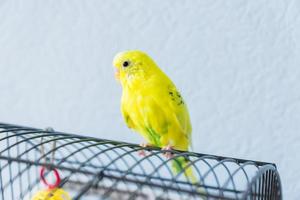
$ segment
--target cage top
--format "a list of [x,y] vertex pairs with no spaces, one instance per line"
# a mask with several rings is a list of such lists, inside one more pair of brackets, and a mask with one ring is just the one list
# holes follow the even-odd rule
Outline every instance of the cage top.
[[[66,136],[80,139],[92,141],[99,142],[103,143],[104,142],[115,145],[120,145],[120,144],[140,149],[141,147],[140,145],[132,143],[116,141],[107,139],[103,139],[87,136],[83,136],[78,134],[70,133],[66,133],[58,131],[54,131],[54,129],[50,127],[43,129],[17,125],[6,123],[0,122],[0,128],[3,129],[0,133],[10,132],[14,132],[19,133],[16,137],[22,137],[22,135],[39,133],[44,135],[45,136],[41,135],[40,136],[36,138],[43,138],[47,136],[49,137],[54,136],[60,137],[61,136]],[[276,169],[276,165],[275,163],[259,161],[230,157],[221,156],[209,154],[206,154],[194,152],[188,151],[190,152],[185,152],[188,154],[192,156],[201,157],[205,156],[206,157],[210,157],[220,161],[229,159],[241,164],[246,163],[256,163],[254,164],[258,166],[269,165],[273,165]],[[162,150],[159,147],[151,146],[147,147],[144,149],[156,151]],[[179,152],[184,153],[183,151],[177,150],[172,150],[174,153]],[[3,135],[0,140],[4,140]],[[26,142],[30,142],[28,139]]]
[[[15,184],[20,186],[14,187],[14,191],[19,190],[20,200],[30,195],[40,187],[40,178],[36,175],[39,167],[44,166],[57,169],[61,172],[63,179],[61,187],[65,187],[72,191],[74,199],[78,199],[85,195],[97,194],[100,187],[102,196],[111,197],[121,191],[122,194],[128,192],[128,198],[137,194],[140,198],[151,195],[163,199],[176,199],[176,195],[183,199],[193,199],[199,195],[227,199],[239,199],[249,193],[249,187],[261,171],[270,170],[276,171],[276,164],[263,162],[204,154],[172,150],[174,156],[167,160],[163,155],[166,151],[153,147],[146,147],[147,155],[143,157],[138,156],[138,151],[142,149],[139,145],[72,134],[55,131],[51,129],[40,129],[4,123],[0,123],[0,167],[1,171],[0,184],[3,198],[7,190]],[[190,163],[178,173],[172,172],[172,163],[180,158],[185,158]],[[188,168],[192,169],[194,175],[198,181],[197,182],[190,180],[185,176],[185,172]],[[25,188],[22,177],[26,173],[33,174]],[[6,179],[2,174],[10,174]]]

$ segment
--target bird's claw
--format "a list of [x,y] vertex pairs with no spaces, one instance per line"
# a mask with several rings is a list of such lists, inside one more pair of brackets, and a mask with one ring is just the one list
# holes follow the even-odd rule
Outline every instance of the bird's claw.
[[[138,151],[138,154],[143,157],[145,157],[147,155],[144,149],[142,149]],[[144,148],[151,146],[147,143],[144,143],[144,142],[139,145]]]
[[173,153],[169,151],[173,150],[173,146],[169,145],[166,146],[161,149],[166,151],[164,154],[164,156],[168,159],[172,158],[173,157]]

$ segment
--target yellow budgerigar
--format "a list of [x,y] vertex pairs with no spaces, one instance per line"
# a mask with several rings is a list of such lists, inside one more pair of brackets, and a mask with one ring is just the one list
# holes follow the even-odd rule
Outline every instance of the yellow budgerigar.
[[[146,53],[138,50],[132,50],[118,53],[114,59],[113,64],[116,69],[116,77],[121,83],[123,90],[121,105],[121,109],[123,117],[129,128],[130,128],[141,134],[146,140],[148,145],[160,147],[166,150],[174,149],[181,150],[188,150],[191,145],[191,133],[192,129],[189,114],[186,103],[178,90],[172,81],[168,77]],[[189,162],[183,157],[179,157],[173,160],[172,169],[177,173],[183,169],[185,169],[185,174],[191,181],[195,181],[192,171],[190,167],[186,167]]]

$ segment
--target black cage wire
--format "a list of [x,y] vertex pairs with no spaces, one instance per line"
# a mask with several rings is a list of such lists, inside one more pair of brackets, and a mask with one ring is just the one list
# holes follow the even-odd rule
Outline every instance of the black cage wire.
[[[280,179],[275,164],[196,153],[171,150],[174,156],[168,159],[163,155],[166,151],[153,147],[145,147],[147,154],[142,158],[137,152],[142,149],[139,145],[71,134],[55,131],[51,129],[39,129],[9,124],[0,123],[0,199],[6,200],[29,199],[39,190],[44,187],[40,180],[39,171],[40,167],[47,167],[50,171],[54,168],[60,172],[62,180],[59,186],[69,193],[72,199],[150,199],[254,199],[260,199],[281,200],[282,196]],[[187,167],[191,168],[198,181],[193,183],[184,176],[184,168],[181,173],[174,174],[171,169],[171,161],[179,157],[184,157],[190,161]]]

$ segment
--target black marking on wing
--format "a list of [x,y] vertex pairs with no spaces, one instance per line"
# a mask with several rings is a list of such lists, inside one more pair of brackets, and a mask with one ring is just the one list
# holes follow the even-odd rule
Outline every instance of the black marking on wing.
[[169,86],[168,89],[169,96],[170,96],[172,101],[173,101],[178,105],[183,105],[185,104],[183,99],[180,93],[178,92],[174,86]]

